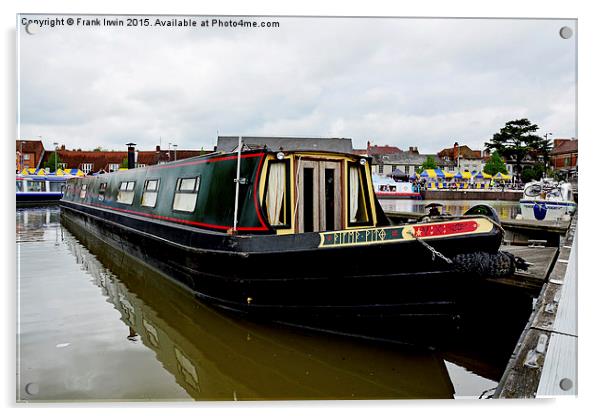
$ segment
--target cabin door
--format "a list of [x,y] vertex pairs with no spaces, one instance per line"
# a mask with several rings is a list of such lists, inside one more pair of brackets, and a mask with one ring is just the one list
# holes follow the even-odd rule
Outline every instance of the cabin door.
[[342,193],[341,184],[341,162],[313,161],[301,160],[297,180],[298,199],[297,218],[297,228],[299,232],[329,231],[341,229],[341,219],[342,215],[341,206]]

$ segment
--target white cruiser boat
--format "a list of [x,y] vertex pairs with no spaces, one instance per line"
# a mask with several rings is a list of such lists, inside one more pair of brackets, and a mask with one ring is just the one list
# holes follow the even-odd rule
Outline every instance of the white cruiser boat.
[[421,195],[411,182],[398,182],[391,178],[378,175],[372,175],[375,194],[377,198],[412,199],[421,199]]
[[520,201],[520,206],[522,218],[526,219],[544,221],[549,221],[568,220],[576,209],[571,184],[566,182],[558,183],[554,181],[544,179],[543,181],[530,183],[525,186],[523,197]]

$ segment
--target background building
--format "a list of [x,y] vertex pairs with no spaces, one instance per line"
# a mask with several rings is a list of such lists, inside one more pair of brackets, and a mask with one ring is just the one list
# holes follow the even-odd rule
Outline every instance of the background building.
[[16,140],[16,170],[19,172],[24,169],[35,168],[39,168],[45,153],[43,144],[41,140]]
[[482,171],[488,158],[486,158],[481,150],[473,150],[466,145],[459,145],[458,143],[454,143],[454,147],[442,149],[437,155],[437,156],[444,161],[453,165],[456,171],[466,171],[471,172],[475,171],[479,172]]
[[552,168],[556,171],[567,175],[568,178],[577,176],[578,168],[578,140],[573,138],[569,139],[558,138],[553,140],[553,148],[550,154],[550,163]]
[[[20,172],[25,168],[40,168],[47,164],[56,151],[58,158],[57,168],[68,169],[79,169],[88,174],[100,172],[112,172],[127,164],[128,150],[120,151],[96,150],[68,150],[64,144],[56,149],[45,150],[42,142],[38,140],[16,140],[16,171]],[[210,151],[196,150],[163,150],[157,145],[154,151],[135,151],[135,158],[136,167],[166,163],[170,161],[184,159],[208,153]],[[50,166],[50,170],[55,171],[54,166]]]

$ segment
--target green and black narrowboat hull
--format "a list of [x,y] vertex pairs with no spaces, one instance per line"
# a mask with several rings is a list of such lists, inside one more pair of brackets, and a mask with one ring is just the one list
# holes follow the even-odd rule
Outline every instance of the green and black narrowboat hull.
[[[472,298],[480,296],[481,282],[452,268],[415,239],[394,238],[406,232],[408,227],[437,227],[467,224],[479,227],[490,222],[485,218],[454,220],[439,224],[387,227],[352,232],[308,233],[288,235],[230,235],[157,220],[150,220],[134,215],[62,201],[63,222],[68,228],[76,226],[94,234],[116,248],[140,259],[178,281],[194,292],[200,300],[218,307],[250,315],[255,318],[344,333],[376,336],[398,325],[431,331],[435,328],[451,328]],[[501,229],[493,224],[487,232],[447,235],[442,238],[424,237],[430,246],[449,257],[471,251],[476,246],[482,251],[496,253],[503,237]],[[339,242],[329,244],[328,237]],[[366,237],[383,240],[365,241]]]

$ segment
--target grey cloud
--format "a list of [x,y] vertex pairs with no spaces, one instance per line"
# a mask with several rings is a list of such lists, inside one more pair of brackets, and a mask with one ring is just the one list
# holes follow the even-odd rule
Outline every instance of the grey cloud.
[[34,36],[20,35],[21,137],[57,137],[69,147],[122,146],[126,137],[151,148],[160,138],[178,143],[181,148],[213,146],[217,130],[222,134],[310,136],[350,136],[358,148],[368,140],[404,147],[419,145],[422,151],[435,152],[459,139],[477,148],[510,119],[525,117],[559,136],[575,136],[575,41],[561,39],[557,32],[562,25],[574,26],[574,21],[546,20],[268,18],[282,23],[280,29],[242,30],[222,29],[218,30],[144,29],[137,31],[101,28],[93,30],[55,28]]

